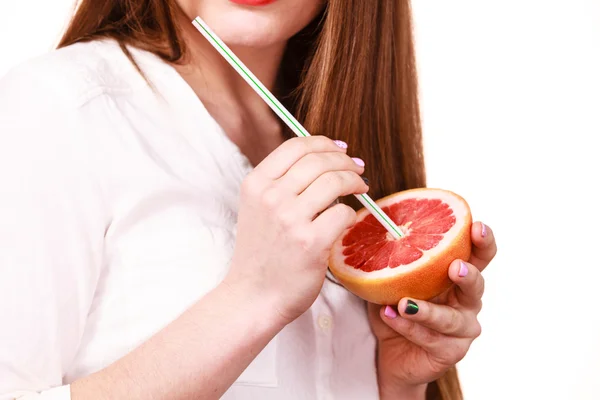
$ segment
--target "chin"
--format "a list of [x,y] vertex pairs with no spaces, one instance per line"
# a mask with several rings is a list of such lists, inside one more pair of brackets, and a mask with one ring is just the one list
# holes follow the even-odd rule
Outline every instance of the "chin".
[[187,13],[192,19],[199,15],[224,42],[232,46],[265,47],[285,42],[311,22],[319,13],[324,5],[324,0],[276,0],[266,5],[250,6],[237,4],[229,0],[181,0],[184,10],[195,10]]

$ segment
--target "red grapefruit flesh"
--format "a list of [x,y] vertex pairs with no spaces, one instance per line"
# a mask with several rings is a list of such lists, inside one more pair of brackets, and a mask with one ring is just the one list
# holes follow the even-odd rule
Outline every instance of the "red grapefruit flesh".
[[449,191],[438,189],[415,189],[395,193],[376,202],[383,210],[400,228],[404,234],[402,238],[395,240],[387,231],[365,208],[357,213],[357,223],[345,232],[334,244],[330,253],[329,266],[335,277],[350,291],[367,301],[378,304],[396,304],[405,297],[427,300],[440,294],[452,285],[448,277],[448,267],[454,259],[468,260],[471,253],[471,242],[470,233],[472,218],[469,206],[463,198]]

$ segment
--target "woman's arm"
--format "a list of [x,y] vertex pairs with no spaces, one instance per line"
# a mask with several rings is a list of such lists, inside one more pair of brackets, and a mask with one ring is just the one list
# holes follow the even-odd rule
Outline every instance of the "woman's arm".
[[[347,144],[320,136],[288,140],[269,155],[247,176],[242,185],[235,247],[228,276],[222,284],[209,293],[198,293],[202,298],[181,316],[141,346],[103,370],[73,383],[71,396],[61,387],[60,399],[148,398],[153,399],[218,398],[280,329],[306,311],[317,297],[324,280],[328,255],[333,242],[357,220],[355,211],[342,203],[329,207],[339,197],[367,192],[368,188],[360,176],[365,164],[346,155]],[[0,354],[0,384],[0,396],[15,393],[34,393],[60,385],[76,355],[103,265],[104,235],[110,223],[110,185],[102,181],[106,164],[94,165],[110,156],[97,153],[98,143],[110,130],[105,125],[99,134],[93,135],[97,114],[89,115],[90,101],[70,101],[63,107],[46,85],[56,84],[51,80],[35,79],[36,74],[9,77],[0,82],[0,191],[0,294],[0,322],[11,327],[0,331],[0,343],[11,349]],[[107,115],[101,121],[111,121],[115,116]]]
[[[0,80],[0,399],[35,397],[69,400],[69,387],[63,385],[63,380],[77,354],[103,265],[104,234],[110,221],[101,180],[90,153],[89,132],[77,126],[75,117],[82,117],[81,110],[61,103],[48,85],[53,83],[36,79],[37,75],[17,71]],[[149,399],[218,398],[284,324],[273,317],[270,299],[250,286],[228,280],[210,292],[161,332],[114,364],[72,384],[72,399],[139,398]]]
[[68,387],[61,387],[64,376],[77,354],[102,267],[102,255],[107,218],[102,194],[91,168],[91,163],[84,135],[72,129],[74,110],[61,105],[57,93],[47,89],[48,82],[23,67],[10,73],[0,81],[0,399],[10,399],[42,393],[42,398],[68,399]]
[[394,377],[393,371],[391,371],[384,365],[380,365],[379,361],[380,357],[377,357],[378,361],[377,366],[377,373],[379,390],[380,400],[426,400],[427,384],[417,385],[408,385],[398,381]]
[[224,282],[207,295],[164,329],[132,352],[105,369],[75,382],[71,386],[72,400],[114,399],[121,398],[166,399],[172,400],[193,398],[218,399],[285,324],[273,311],[272,299],[263,296],[254,288],[243,282]]

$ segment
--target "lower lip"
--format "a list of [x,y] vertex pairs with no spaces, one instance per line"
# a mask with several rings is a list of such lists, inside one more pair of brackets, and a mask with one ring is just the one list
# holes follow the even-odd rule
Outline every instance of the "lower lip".
[[272,3],[276,1],[277,0],[229,0],[232,2],[240,5],[251,6],[264,6]]

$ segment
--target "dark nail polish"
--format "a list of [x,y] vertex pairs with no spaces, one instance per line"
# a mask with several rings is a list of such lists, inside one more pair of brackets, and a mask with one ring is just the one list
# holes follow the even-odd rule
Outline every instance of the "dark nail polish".
[[364,184],[369,185],[369,181],[368,178],[364,177],[362,177],[362,180],[366,183]]
[[418,305],[413,301],[412,300],[408,300],[407,303],[407,305],[405,309],[405,313],[409,315],[413,315],[417,313],[419,309]]

